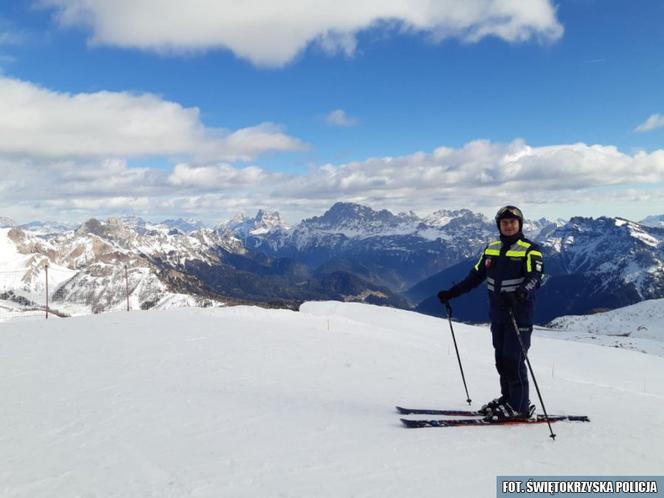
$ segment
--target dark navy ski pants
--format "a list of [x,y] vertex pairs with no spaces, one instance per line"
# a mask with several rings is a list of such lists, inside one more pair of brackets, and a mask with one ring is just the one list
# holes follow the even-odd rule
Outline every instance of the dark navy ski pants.
[[[512,408],[520,412],[527,412],[529,404],[529,394],[528,373],[524,356],[512,323],[492,323],[491,328],[493,344],[495,351],[495,357],[496,367],[500,378],[501,396],[508,401]],[[519,325],[521,337],[527,352],[530,346],[532,330],[532,325]]]

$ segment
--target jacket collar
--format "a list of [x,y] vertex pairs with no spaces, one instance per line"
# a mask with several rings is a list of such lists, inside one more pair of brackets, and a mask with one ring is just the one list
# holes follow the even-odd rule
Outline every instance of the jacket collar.
[[503,244],[503,246],[510,246],[516,243],[519,239],[523,238],[523,236],[522,232],[518,232],[517,234],[510,236],[506,236],[502,234],[500,234],[500,239]]

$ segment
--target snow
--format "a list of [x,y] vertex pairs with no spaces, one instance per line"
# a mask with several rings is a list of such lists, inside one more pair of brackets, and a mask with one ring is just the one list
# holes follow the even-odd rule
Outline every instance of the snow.
[[459,211],[439,210],[421,220],[424,225],[439,229],[442,228],[448,224],[461,214]]
[[20,320],[44,319],[45,313],[43,310],[36,309],[36,307],[32,307],[26,310],[26,307],[22,306],[11,300],[0,299],[0,321],[22,319]]
[[[146,256],[169,259],[171,263],[184,265],[189,260],[208,261],[216,259],[211,247],[223,247],[233,251],[233,241],[217,237],[205,243],[215,233],[204,230],[188,235],[177,233],[171,234],[167,226],[157,227],[156,232],[135,232],[127,223],[140,227],[153,227],[137,218],[124,220],[112,218],[105,223],[94,220],[87,223],[86,230],[71,231],[52,238],[41,236],[35,232],[17,229],[10,236],[11,228],[0,229],[0,289],[1,297],[9,298],[5,293],[11,291],[14,295],[29,301],[14,298],[14,302],[7,300],[0,305],[0,321],[31,315],[46,302],[44,263],[49,262],[49,293],[51,309],[71,315],[126,309],[125,264],[129,269],[130,305],[134,310],[148,306],[160,309],[168,306],[221,305],[217,301],[179,294],[174,286],[162,282]],[[90,231],[96,227],[111,227],[113,232],[108,240]]]
[[[48,257],[38,254],[21,254],[15,244],[8,235],[10,228],[0,229],[0,292],[10,290],[35,302],[43,304],[45,300],[45,275],[44,264],[49,261],[49,294],[53,294],[58,286],[77,273],[73,270],[50,262]],[[0,319],[7,316],[1,314]]]
[[[546,426],[497,427],[409,430],[401,427],[393,405],[464,408],[465,399],[447,321],[405,311],[353,303],[304,303],[300,312],[243,307],[123,312],[73,318],[0,323],[0,391],[3,395],[0,417],[0,494],[4,497],[98,496],[103,497],[384,497],[495,496],[495,475],[660,474],[664,446],[664,363],[661,357],[626,350],[534,337],[531,358],[549,413],[588,414],[593,422],[554,424],[558,439],[550,441]],[[496,395],[498,386],[488,329],[455,323],[455,330],[474,407]]]
[[615,218],[615,225],[618,227],[624,226],[626,225],[628,229],[631,236],[652,247],[657,247],[661,241],[644,230],[644,225],[636,223],[620,218]]
[[446,241],[451,241],[455,238],[450,234],[434,228],[426,227],[418,230],[417,229],[416,236],[429,241],[435,241],[439,239]]
[[0,231],[0,261],[2,264],[2,269],[5,270],[18,268],[22,268],[29,257],[19,253],[14,243],[9,238],[8,234],[11,230],[11,228],[2,228]]
[[662,342],[661,346],[664,348],[664,299],[654,299],[640,302],[636,304],[597,314],[576,316],[565,316],[557,318],[550,323],[549,327],[556,329],[593,336],[629,337],[630,341],[644,339]]
[[647,233],[643,230],[637,225],[631,224],[630,227],[630,232],[631,236],[639,240],[652,247],[657,247],[661,241],[653,236]]
[[[403,223],[394,226],[388,225],[363,226],[359,224],[354,227],[334,227],[329,229],[317,228],[313,234],[314,237],[341,235],[349,239],[363,240],[378,236],[385,237],[411,235],[415,234],[429,240],[434,240],[441,237],[440,231],[434,236],[430,233],[418,231],[416,223]],[[304,232],[300,231],[298,235]]]

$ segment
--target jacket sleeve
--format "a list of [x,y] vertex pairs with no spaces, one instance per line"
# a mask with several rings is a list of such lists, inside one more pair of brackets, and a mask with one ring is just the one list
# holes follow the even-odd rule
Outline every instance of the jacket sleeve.
[[465,278],[465,279],[453,286],[450,290],[456,298],[457,297],[470,291],[481,284],[486,278],[486,260],[487,256],[484,249],[476,264]]
[[526,252],[525,265],[525,277],[524,281],[521,285],[521,288],[531,297],[535,290],[539,288],[541,284],[543,272],[543,258],[539,246],[533,244]]

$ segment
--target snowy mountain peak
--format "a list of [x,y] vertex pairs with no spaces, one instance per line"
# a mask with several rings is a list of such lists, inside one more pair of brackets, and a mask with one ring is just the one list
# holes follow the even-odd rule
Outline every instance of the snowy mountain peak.
[[264,234],[287,227],[282,221],[278,212],[274,211],[266,211],[262,209],[258,211],[256,216],[253,220],[253,226],[250,232],[253,235]]
[[566,224],[558,227],[550,233],[546,239],[545,244],[559,251],[566,246],[574,246],[575,251],[587,252],[597,251],[587,244],[597,245],[601,242],[600,247],[615,250],[615,246],[623,242],[628,242],[632,238],[651,240],[648,232],[657,230],[648,228],[631,221],[621,218],[600,217],[598,218],[574,217]]
[[653,215],[645,218],[641,220],[640,224],[651,227],[660,228],[664,228],[664,215]]
[[170,229],[174,229],[178,230],[183,233],[188,234],[205,228],[205,225],[201,222],[197,220],[189,218],[179,218],[175,219],[170,219],[164,220],[158,224],[161,226],[164,226]]
[[559,227],[564,225],[565,221],[559,220],[557,222],[553,222],[545,218],[541,218],[536,220],[531,220],[525,219],[523,227],[523,231],[526,236],[531,239],[538,239],[546,237],[550,233]]
[[135,216],[127,216],[125,217],[113,218],[109,218],[108,222],[112,224],[124,225],[135,229],[138,228],[145,228],[146,224],[145,220],[139,217]]
[[104,225],[100,221],[95,218],[91,218],[83,223],[81,225],[76,231],[76,235],[85,235],[89,234],[98,235],[102,235],[104,231]]
[[625,220],[617,219],[616,224],[617,226],[619,221],[625,221],[624,225],[628,230],[631,236],[652,247],[657,247],[664,239],[664,229],[660,229],[649,227],[633,222]]
[[441,228],[449,224],[453,220],[462,217],[471,216],[475,213],[467,209],[453,210],[441,209],[426,217],[422,221],[425,225],[437,228]]
[[251,218],[242,213],[236,215],[227,222],[219,225],[215,229],[220,233],[229,232],[241,238],[258,235],[263,236],[273,232],[278,232],[284,230],[288,230],[289,227],[284,224],[278,212],[259,209],[255,217]]
[[616,218],[611,218],[614,222],[616,227],[621,227],[625,226],[631,229],[639,227],[641,224],[622,217],[614,217]]
[[379,227],[384,227],[395,226],[412,220],[410,215],[401,215],[397,216],[385,209],[376,211],[369,207],[353,203],[337,202],[327,211],[321,217],[314,217],[303,221],[302,223],[310,227],[325,230],[333,230],[342,231],[350,229],[359,231]]
[[246,222],[249,218],[243,213],[239,213],[235,215],[227,222],[220,225],[227,225],[240,224]]
[[30,232],[36,235],[56,235],[75,230],[77,225],[70,224],[53,221],[48,221],[44,222],[40,221],[33,221],[28,223],[20,225],[19,228]]
[[660,297],[664,283],[664,264],[660,248],[664,239],[664,229],[652,228],[621,218],[601,217],[595,218],[574,217],[565,226],[558,228],[549,234],[543,242],[543,246],[550,249],[549,260],[550,267],[570,275],[592,274],[593,288],[585,294],[611,291],[612,298],[606,302],[613,303],[610,307],[639,300]]
[[121,218],[110,218],[106,221],[100,221],[95,218],[91,218],[82,224],[74,233],[79,236],[95,235],[101,238],[117,241],[122,240],[126,240],[136,235],[136,231],[134,227],[125,223]]

